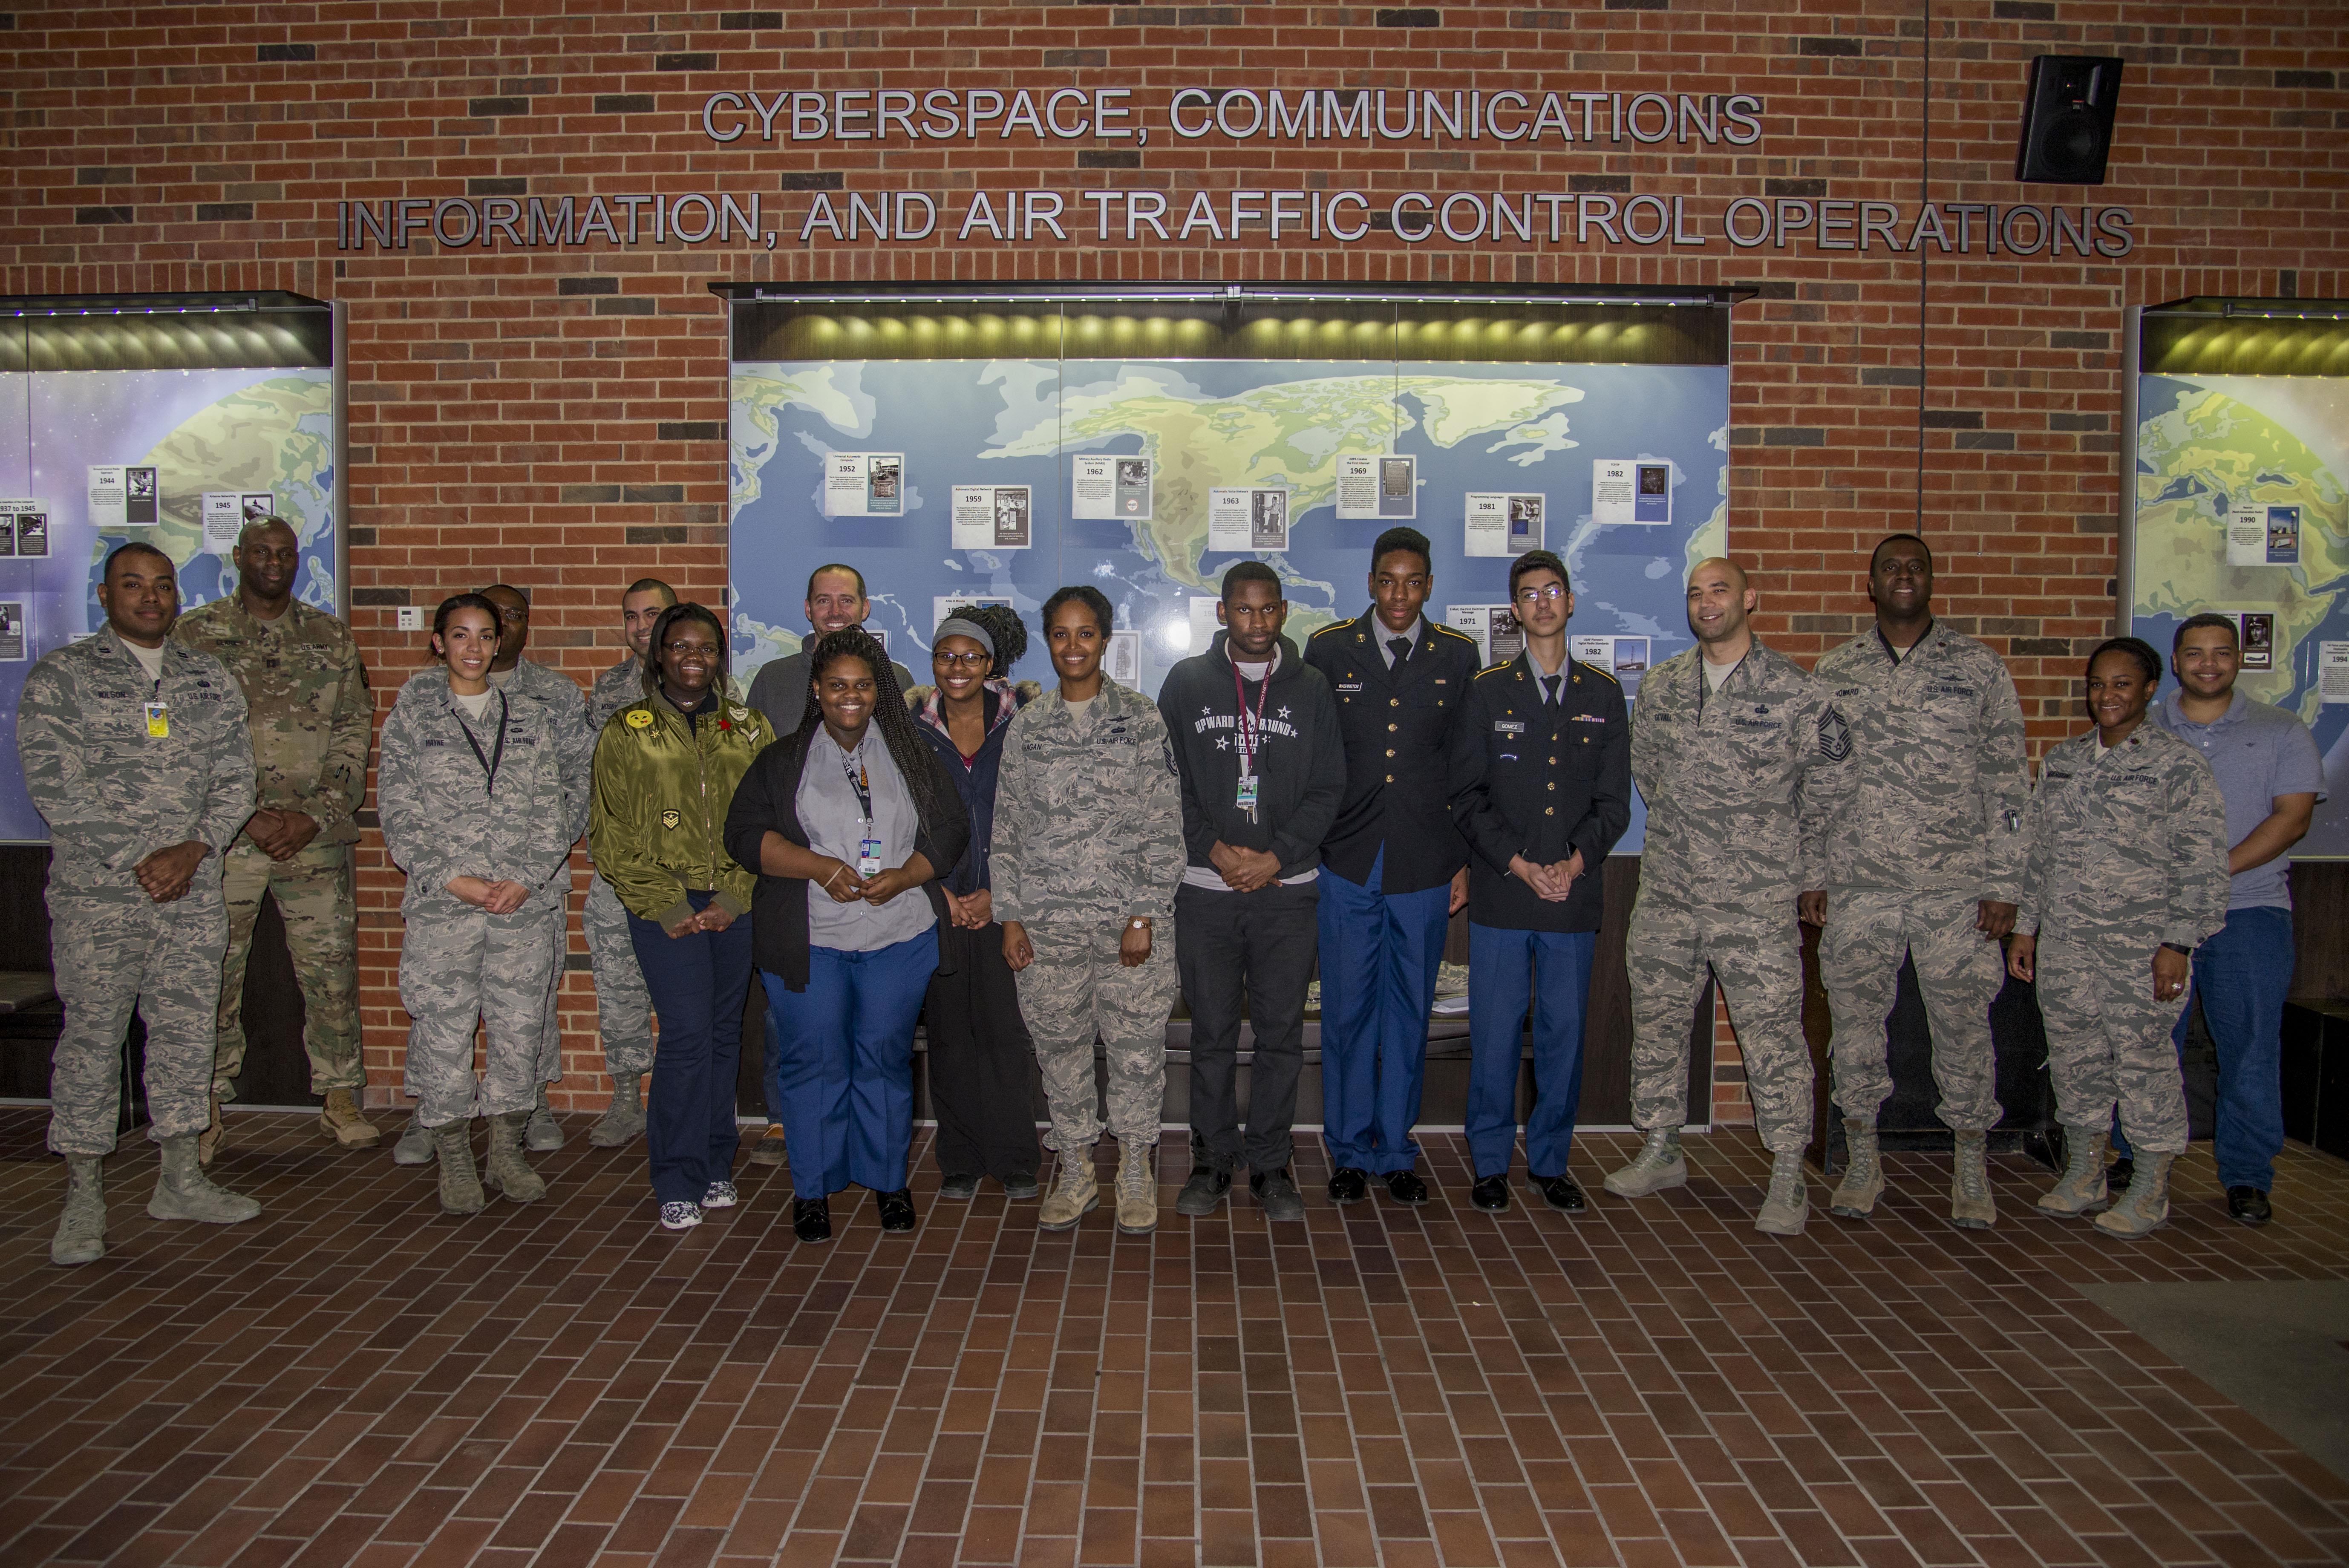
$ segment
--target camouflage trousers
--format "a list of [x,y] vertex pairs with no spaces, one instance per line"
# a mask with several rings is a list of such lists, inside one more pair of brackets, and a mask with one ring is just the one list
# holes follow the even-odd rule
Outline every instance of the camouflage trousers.
[[[472,1117],[527,1109],[533,1105],[561,970],[560,951],[568,900],[542,892],[518,912],[502,916],[440,896],[407,909],[399,972],[401,1003],[411,1017],[405,1071],[405,1090],[418,1101],[417,1118],[427,1128]],[[476,1023],[487,1036],[486,1073],[477,1081],[474,1070]]]
[[1930,1026],[1933,1077],[1940,1098],[1936,1114],[1951,1130],[1993,1129],[2000,1120],[1989,1010],[2004,977],[2002,947],[1975,929],[1979,902],[1974,894],[1835,889],[1819,945],[1819,965],[1833,1016],[1832,1064],[1835,1102],[1847,1117],[1872,1120],[1893,1088],[1889,1069],[1886,1022],[1894,1007],[1902,955],[1912,957]]
[[1629,921],[1627,959],[1633,1022],[1631,1118],[1640,1130],[1681,1127],[1687,1119],[1686,1093],[1693,1014],[1710,968],[1725,999],[1741,1049],[1759,1137],[1773,1152],[1800,1150],[1811,1132],[1813,1069],[1801,1026],[1803,986],[1798,927],[1792,896],[1762,907],[1654,895],[1643,885]]
[[125,1035],[134,1006],[145,1024],[144,1076],[150,1137],[157,1140],[203,1131],[210,1119],[209,1089],[213,1057],[214,1020],[226,931],[217,859],[206,858],[183,898],[159,905],[137,891],[81,897],[51,887],[48,893],[55,982],[63,1007],[63,1028],[53,1053],[48,1148],[68,1156],[103,1156],[116,1148]]
[[2060,1119],[2066,1127],[2103,1130],[2110,1126],[2116,1104],[2123,1130],[2134,1150],[2147,1153],[2182,1153],[2189,1141],[2180,1058],[2171,1033],[2187,1003],[2187,993],[2169,1002],[2156,998],[2150,967],[2157,939],[2141,931],[2116,933],[2090,929],[2056,936],[2044,927],[2036,950],[2036,991],[2049,1047],[2049,1065]]
[[1175,923],[1169,918],[1155,921],[1150,956],[1144,964],[1128,969],[1118,961],[1124,922],[1027,926],[1035,961],[1016,975],[1021,1013],[1033,1040],[1052,1123],[1044,1146],[1073,1154],[1093,1149],[1104,1129],[1092,1060],[1096,1034],[1103,1043],[1107,1062],[1108,1127],[1123,1145],[1154,1147],[1158,1140],[1164,1095],[1166,1025],[1180,985],[1175,966]]
[[331,1088],[365,1089],[357,997],[356,910],[348,845],[312,843],[286,861],[276,861],[249,839],[240,838],[227,855],[222,882],[229,924],[218,1006],[212,1086],[224,1099],[233,1098],[233,1081],[243,1069],[248,1044],[242,1024],[243,991],[254,928],[264,892],[276,899],[305,1009],[304,1045],[310,1064],[312,1093],[323,1095]]
[[615,1078],[650,1073],[656,1051],[651,1001],[633,946],[626,911],[609,882],[597,875],[591,883],[582,913],[582,926],[589,948],[597,1002],[600,1039],[607,1074]]

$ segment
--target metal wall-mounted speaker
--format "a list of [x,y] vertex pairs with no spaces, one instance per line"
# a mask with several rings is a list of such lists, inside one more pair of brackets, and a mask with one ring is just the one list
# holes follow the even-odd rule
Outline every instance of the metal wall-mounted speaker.
[[2114,57],[2047,55],[2032,59],[2015,174],[2017,181],[2079,185],[2103,185],[2117,107],[2123,60]]

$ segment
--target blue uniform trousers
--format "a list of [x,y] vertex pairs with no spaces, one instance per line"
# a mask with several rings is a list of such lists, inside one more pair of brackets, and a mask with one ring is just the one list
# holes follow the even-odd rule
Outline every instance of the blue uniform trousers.
[[1596,944],[1596,933],[1552,933],[1489,927],[1471,922],[1470,973],[1471,1075],[1465,1116],[1465,1130],[1477,1179],[1507,1174],[1516,1141],[1515,1097],[1521,1056],[1521,1029],[1531,1001],[1536,1102],[1525,1128],[1528,1174],[1544,1179],[1566,1173],[1581,1087],[1584,1024]]
[[1334,1168],[1355,1168],[1374,1174],[1413,1169],[1419,1151],[1410,1134],[1421,1108],[1426,1036],[1449,918],[1449,882],[1416,892],[1388,895],[1381,892],[1383,848],[1362,884],[1353,883],[1322,865],[1318,909],[1325,1141]]
[[808,987],[793,994],[779,975],[766,974],[769,1099],[781,1109],[795,1198],[824,1198],[854,1183],[881,1193],[905,1190],[912,1129],[912,1038],[930,979],[938,967],[938,934],[935,926],[917,936],[869,953],[811,947]]
[[[712,1182],[730,1180],[740,1137],[735,1110],[742,1015],[751,968],[751,919],[745,913],[722,931],[671,939],[659,924],[629,913],[629,936],[659,1024],[646,1111],[651,1180],[658,1201],[698,1202]],[[688,895],[695,909],[705,908],[714,895],[699,891]]]

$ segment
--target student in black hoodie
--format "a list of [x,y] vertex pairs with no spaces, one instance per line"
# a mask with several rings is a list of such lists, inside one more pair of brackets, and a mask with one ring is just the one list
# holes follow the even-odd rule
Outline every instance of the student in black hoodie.
[[[1289,1171],[1297,1083],[1302,1062],[1302,1012],[1318,953],[1317,913],[1319,846],[1332,826],[1347,783],[1342,738],[1330,686],[1280,633],[1288,611],[1278,576],[1260,562],[1234,564],[1223,579],[1218,617],[1226,629],[1209,648],[1170,670],[1158,699],[1181,773],[1187,867],[1176,896],[1177,965],[1191,1014],[1193,1171],[1176,1203],[1178,1213],[1209,1215],[1228,1195],[1234,1168],[1246,1160],[1254,1193],[1271,1219],[1301,1219],[1304,1206]],[[1249,1117],[1244,1142],[1236,1098],[1237,1057],[1244,989],[1255,1037]]]

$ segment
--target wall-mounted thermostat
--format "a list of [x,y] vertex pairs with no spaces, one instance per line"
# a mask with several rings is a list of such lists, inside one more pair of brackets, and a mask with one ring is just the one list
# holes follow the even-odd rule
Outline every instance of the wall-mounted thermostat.
[[397,612],[397,629],[403,631],[418,631],[423,628],[424,624],[422,608],[419,606],[399,606]]

